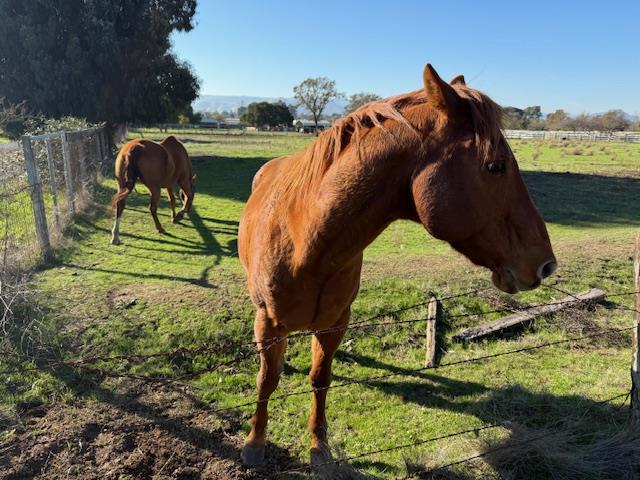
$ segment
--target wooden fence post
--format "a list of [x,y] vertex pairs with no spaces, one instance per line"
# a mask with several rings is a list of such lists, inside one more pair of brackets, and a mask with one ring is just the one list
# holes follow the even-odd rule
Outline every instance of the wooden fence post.
[[60,233],[61,231],[60,210],[58,201],[56,180],[55,175],[55,170],[53,160],[54,157],[51,138],[47,136],[46,140],[46,145],[47,157],[50,181],[50,185],[53,203],[54,218],[57,231]]
[[87,162],[86,141],[87,137],[84,133],[78,136],[75,142],[76,151],[78,155],[79,173],[80,180],[79,182],[83,191],[87,191],[88,189],[89,181],[87,173]]
[[69,146],[66,132],[61,133],[61,138],[63,157],[63,167],[67,196],[67,202],[68,212],[71,217],[75,214],[75,200],[73,184],[71,174],[72,176],[70,157]]
[[101,135],[102,129],[96,129],[94,133],[94,137],[96,149],[96,161],[94,164],[93,175],[97,175],[98,172],[102,172],[103,157]]
[[432,295],[428,305],[428,311],[426,325],[426,339],[425,344],[426,350],[425,363],[425,367],[436,367],[436,325],[438,314],[438,299]]
[[41,251],[46,258],[49,257],[51,248],[50,243],[47,223],[44,203],[38,170],[31,144],[31,139],[27,136],[23,136],[22,140],[26,170],[30,187],[32,205],[34,216],[36,235]]
[[632,353],[631,376],[632,383],[631,400],[631,416],[630,425],[635,434],[640,430],[640,345],[639,341],[640,337],[640,292],[640,254],[640,234],[637,234],[635,241],[634,270],[635,304],[635,327],[632,331]]

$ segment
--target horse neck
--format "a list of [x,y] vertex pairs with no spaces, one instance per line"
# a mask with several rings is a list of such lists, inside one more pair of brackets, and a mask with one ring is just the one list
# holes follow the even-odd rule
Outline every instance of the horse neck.
[[351,150],[348,158],[341,158],[329,169],[320,182],[302,198],[301,203],[294,210],[304,221],[294,221],[300,231],[295,237],[303,237],[303,257],[324,260],[328,257],[337,262],[351,258],[359,254],[393,221],[400,218],[413,218],[415,210],[410,193],[410,156],[405,152],[388,155],[380,155],[376,158],[362,158]]

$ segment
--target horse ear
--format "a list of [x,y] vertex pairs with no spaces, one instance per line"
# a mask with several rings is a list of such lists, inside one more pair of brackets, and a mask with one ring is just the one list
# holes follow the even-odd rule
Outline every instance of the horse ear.
[[454,86],[455,85],[459,84],[465,86],[466,86],[466,83],[463,75],[457,75],[457,76],[453,78],[450,82],[450,85]]
[[461,99],[452,86],[442,80],[431,65],[427,64],[424,71],[423,77],[425,90],[427,94],[428,101],[439,110],[449,113],[453,113],[460,109],[461,103]]

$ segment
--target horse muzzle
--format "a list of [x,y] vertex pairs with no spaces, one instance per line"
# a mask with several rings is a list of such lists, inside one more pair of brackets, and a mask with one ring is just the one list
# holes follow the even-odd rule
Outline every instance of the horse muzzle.
[[526,276],[518,275],[517,270],[509,267],[498,268],[492,271],[492,281],[496,287],[506,293],[514,294],[520,291],[532,290],[540,286],[543,279],[547,278],[555,272],[557,268],[557,261],[554,259],[543,262],[537,269],[534,277],[526,278]]

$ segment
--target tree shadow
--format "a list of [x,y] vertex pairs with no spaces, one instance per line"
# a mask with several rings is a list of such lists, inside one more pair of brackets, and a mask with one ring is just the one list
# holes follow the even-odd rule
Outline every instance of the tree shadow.
[[610,224],[624,226],[640,226],[640,178],[607,176],[590,174],[527,171],[522,174],[536,204],[547,222],[580,227],[598,226],[600,224]]

